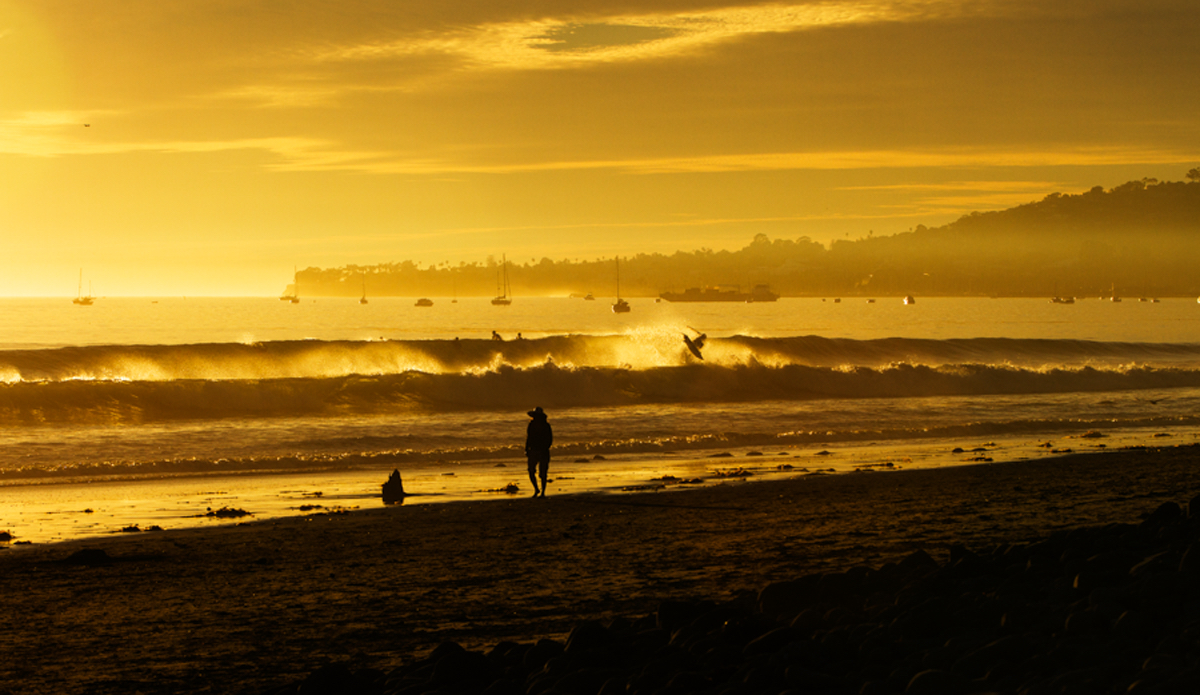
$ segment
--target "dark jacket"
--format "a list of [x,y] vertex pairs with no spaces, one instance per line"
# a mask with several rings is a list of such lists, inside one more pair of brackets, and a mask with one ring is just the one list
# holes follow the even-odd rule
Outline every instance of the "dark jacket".
[[546,417],[544,415],[540,417],[534,417],[529,423],[527,429],[527,437],[525,445],[525,450],[527,455],[534,452],[548,452],[553,442],[553,436],[552,429]]

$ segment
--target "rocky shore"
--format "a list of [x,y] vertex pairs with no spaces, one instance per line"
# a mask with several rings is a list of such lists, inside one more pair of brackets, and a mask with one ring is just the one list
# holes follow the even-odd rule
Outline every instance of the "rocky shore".
[[425,657],[388,672],[327,666],[296,683],[268,691],[270,695],[329,693],[396,695],[435,693],[581,695],[718,693],[732,695],[791,693],[928,694],[1011,693],[1184,693],[1200,689],[1200,496],[1184,505],[1164,502],[1138,524],[1116,523],[1060,531],[1033,542],[974,549],[954,545],[942,565],[922,550],[877,568],[855,566],[845,571],[806,575],[724,601],[667,601],[643,618],[579,622],[565,640],[542,639],[532,643],[501,642],[484,651],[472,651],[447,640]]
[[769,482],[711,480],[696,489],[613,495],[571,495],[378,508],[207,528],[117,534],[98,540],[0,549],[0,655],[0,694],[233,694],[612,693],[1186,693],[1199,682],[1200,622],[1200,446],[1101,452],[941,469],[804,476]]

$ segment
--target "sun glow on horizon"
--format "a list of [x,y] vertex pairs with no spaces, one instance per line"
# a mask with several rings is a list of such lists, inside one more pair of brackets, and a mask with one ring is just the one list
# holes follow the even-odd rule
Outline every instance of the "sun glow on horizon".
[[1179,57],[1192,49],[1200,8],[1173,3],[1121,7],[1076,3],[1048,7],[1030,0],[944,0],[654,4],[410,8],[376,0],[331,12],[328,3],[300,0],[283,11],[250,4],[236,12],[198,0],[163,3],[132,0],[119,11],[78,0],[39,4],[0,0],[0,287],[0,296],[69,296],[81,266],[106,296],[271,296],[292,267],[415,262],[474,262],[499,251],[537,258],[740,249],[757,234],[822,242],[945,224],[963,215],[1147,177],[1173,181],[1200,162],[1200,122],[1171,114],[1194,114],[1200,79]]

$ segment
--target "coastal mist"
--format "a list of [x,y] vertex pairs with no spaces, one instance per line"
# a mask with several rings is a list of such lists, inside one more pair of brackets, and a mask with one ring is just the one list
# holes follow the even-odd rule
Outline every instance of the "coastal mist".
[[[1193,442],[1200,419],[1200,308],[1192,299],[1115,303],[1090,299],[1065,307],[1041,299],[881,298],[785,298],[776,302],[674,304],[633,297],[629,314],[613,314],[608,300],[522,298],[498,308],[479,298],[435,298],[431,308],[393,297],[364,304],[341,298],[290,303],[259,299],[111,299],[83,308],[58,300],[0,300],[0,323],[12,327],[0,345],[0,492],[11,501],[0,522],[21,536],[60,538],[107,532],[133,516],[169,527],[208,522],[204,511],[235,502],[260,516],[295,514],[314,495],[327,506],[377,504],[379,484],[391,469],[400,469],[411,489],[431,493],[414,503],[478,497],[524,477],[521,448],[527,409],[543,406],[554,424],[556,491],[602,492],[648,486],[667,475],[683,478],[732,469],[769,476],[940,466],[1034,457],[1055,451],[1161,443],[1169,429],[1173,443]],[[702,359],[689,352],[682,337],[704,335]],[[84,507],[97,507],[87,523],[63,521]]]

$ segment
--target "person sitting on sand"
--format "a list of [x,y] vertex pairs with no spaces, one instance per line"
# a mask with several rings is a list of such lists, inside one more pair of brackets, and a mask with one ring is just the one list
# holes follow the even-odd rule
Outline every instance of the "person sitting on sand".
[[[527,437],[524,450],[528,460],[528,470],[530,479],[535,491],[533,497],[544,496],[548,482],[548,470],[550,459],[550,449],[553,439],[552,429],[541,406],[527,413],[531,419],[527,427]],[[541,486],[539,491],[538,480],[540,475]]]
[[389,477],[387,481],[382,485],[382,497],[385,504],[400,503],[407,494],[404,489],[401,475],[396,468]]

